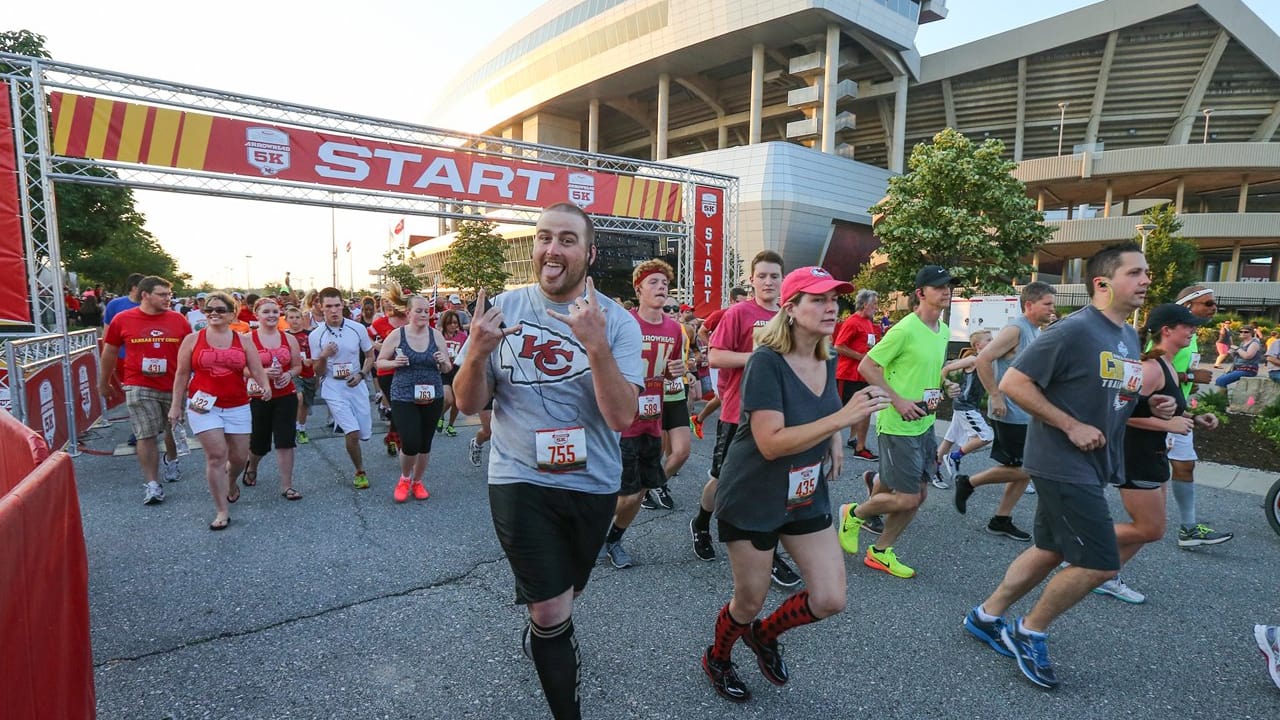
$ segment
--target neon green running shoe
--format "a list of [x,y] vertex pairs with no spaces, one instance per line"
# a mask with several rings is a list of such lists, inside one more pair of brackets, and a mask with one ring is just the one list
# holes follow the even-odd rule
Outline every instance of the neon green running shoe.
[[296,444],[309,444],[309,438],[307,432],[304,430],[297,430],[296,433]]
[[853,514],[858,503],[848,503],[841,505],[839,513],[838,538],[842,549],[849,554],[857,554],[859,549],[859,534],[864,521]]
[[883,550],[877,550],[874,545],[869,547],[864,560],[866,566],[879,570],[900,578],[910,578],[914,576],[915,571],[898,560],[892,546]]
[[356,473],[353,482],[353,487],[356,489],[365,489],[369,488],[369,480],[365,472],[361,471]]

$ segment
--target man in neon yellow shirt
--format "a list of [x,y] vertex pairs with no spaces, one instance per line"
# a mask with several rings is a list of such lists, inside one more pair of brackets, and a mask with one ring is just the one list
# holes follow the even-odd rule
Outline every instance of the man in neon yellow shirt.
[[960,388],[941,377],[950,332],[940,315],[950,305],[953,280],[945,268],[929,264],[917,274],[913,299],[914,311],[893,326],[860,362],[859,371],[867,382],[888,391],[893,406],[877,413],[877,431],[880,451],[880,473],[870,498],[861,504],[850,503],[841,507],[839,533],[842,549],[851,554],[858,553],[858,534],[864,521],[879,513],[887,516],[879,540],[868,548],[863,564],[901,578],[911,578],[915,571],[898,560],[892,545],[914,517],[925,497],[927,484],[936,468],[937,441],[933,431],[936,409],[945,391],[954,396]]

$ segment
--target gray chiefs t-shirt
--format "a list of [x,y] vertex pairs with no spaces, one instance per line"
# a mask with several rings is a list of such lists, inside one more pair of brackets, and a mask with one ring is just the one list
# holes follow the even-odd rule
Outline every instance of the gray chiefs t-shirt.
[[[485,375],[493,390],[492,444],[487,478],[490,484],[530,483],[597,494],[617,493],[621,475],[620,434],[609,427],[597,404],[587,353],[568,326],[547,314],[547,308],[568,316],[569,304],[550,302],[535,285],[499,295],[493,303],[502,310],[506,327],[524,326],[503,340],[490,356]],[[600,293],[599,302],[606,315],[608,340],[623,378],[638,387],[645,386],[640,327],[628,311]],[[459,354],[458,364],[465,362],[472,342],[470,338]]]
[[1123,483],[1125,475],[1123,444],[1126,423],[1135,408],[1142,381],[1139,340],[1134,330],[1130,325],[1117,326],[1093,306],[1087,306],[1046,329],[1013,363],[1013,367],[1030,377],[1039,387],[1049,402],[1077,420],[1099,429],[1108,442],[1101,448],[1087,453],[1076,448],[1065,433],[1033,417],[1028,427],[1023,467],[1033,477],[1067,483],[1093,485]]

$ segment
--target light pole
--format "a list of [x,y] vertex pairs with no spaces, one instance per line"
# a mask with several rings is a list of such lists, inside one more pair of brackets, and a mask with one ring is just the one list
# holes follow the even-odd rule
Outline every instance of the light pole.
[[1214,108],[1205,108],[1201,111],[1204,116],[1204,129],[1202,141],[1202,144],[1207,144],[1207,140],[1209,139],[1209,131],[1210,117],[1214,112]]
[[1059,129],[1058,150],[1057,155],[1060,156],[1062,155],[1063,142],[1065,126],[1065,111],[1069,104],[1069,101],[1062,101],[1057,104],[1060,110],[1060,120]]
[[[1135,230],[1140,234],[1141,240],[1141,251],[1145,254],[1148,237],[1158,227],[1150,223],[1142,223],[1135,225]],[[1138,309],[1135,309],[1132,319],[1132,323],[1135,328],[1138,326]]]
[[251,255],[245,255],[246,263],[246,284],[245,291],[246,295],[250,292],[250,288],[251,284],[250,279],[250,265],[252,257]]

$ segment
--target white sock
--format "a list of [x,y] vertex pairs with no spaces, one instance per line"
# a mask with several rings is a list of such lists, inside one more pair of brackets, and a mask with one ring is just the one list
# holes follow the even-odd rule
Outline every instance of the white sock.
[[993,622],[999,618],[999,616],[990,615],[985,610],[984,606],[981,604],[975,608],[976,613],[980,620],[984,622]]

